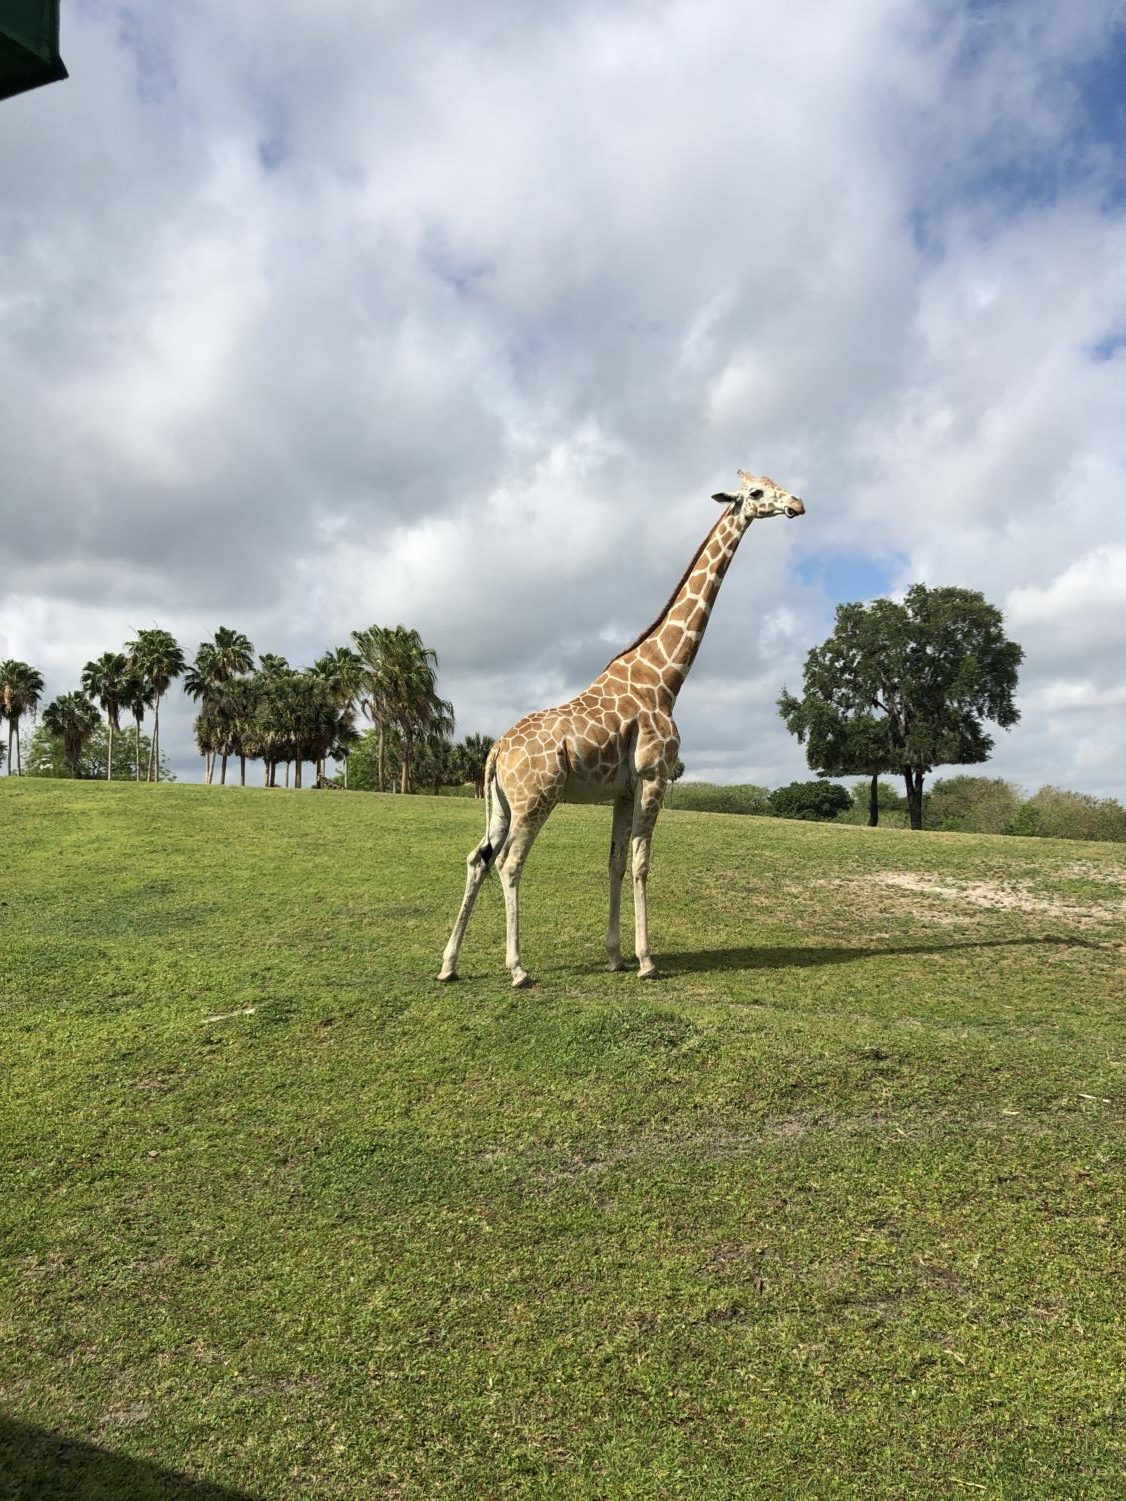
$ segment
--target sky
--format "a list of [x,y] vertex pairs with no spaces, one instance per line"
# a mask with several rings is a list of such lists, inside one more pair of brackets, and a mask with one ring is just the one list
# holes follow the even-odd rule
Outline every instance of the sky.
[[[547,0],[533,7],[513,0],[191,0],[63,0],[61,46],[71,78],[0,105],[0,653],[36,663],[52,696],[76,688],[83,663],[157,624],[192,652],[222,624],[302,666],[370,623],[414,625],[436,652],[461,733],[500,733],[522,714],[577,693],[655,615],[717,514],[712,492],[736,487],[736,468],[768,475],[806,501],[805,518],[756,522],[745,537],[676,710],[688,778],[778,784],[811,775],[775,710],[783,686],[799,691],[804,655],[831,632],[835,605],[928,583],[980,589],[1024,648],[1017,728],[1000,732],[984,774],[1126,798],[1126,6],[1114,0],[796,0]],[[199,779],[188,702],[173,689],[161,733],[179,778]]]

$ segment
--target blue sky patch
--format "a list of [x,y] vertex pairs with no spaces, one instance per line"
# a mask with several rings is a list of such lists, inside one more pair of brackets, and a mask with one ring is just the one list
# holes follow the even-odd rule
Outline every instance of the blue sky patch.
[[889,593],[894,579],[904,566],[907,559],[895,556],[884,559],[877,559],[853,553],[834,552],[811,555],[800,559],[796,566],[798,575],[806,586],[821,588],[833,604],[871,599]]

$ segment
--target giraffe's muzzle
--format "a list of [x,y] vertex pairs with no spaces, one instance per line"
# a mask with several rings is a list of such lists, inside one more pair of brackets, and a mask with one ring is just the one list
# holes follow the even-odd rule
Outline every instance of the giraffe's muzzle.
[[786,506],[785,511],[786,516],[791,519],[797,516],[805,514],[805,508],[803,503],[799,498],[793,497],[792,503]]

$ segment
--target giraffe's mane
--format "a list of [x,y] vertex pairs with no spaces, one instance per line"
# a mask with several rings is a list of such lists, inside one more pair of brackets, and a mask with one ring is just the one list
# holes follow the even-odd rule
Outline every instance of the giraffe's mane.
[[636,639],[616,654],[602,671],[606,671],[616,661],[643,643],[658,627],[664,620],[726,515],[725,510],[704,538],[688,564],[681,578],[676,585],[659,613],[646,629],[641,632]]

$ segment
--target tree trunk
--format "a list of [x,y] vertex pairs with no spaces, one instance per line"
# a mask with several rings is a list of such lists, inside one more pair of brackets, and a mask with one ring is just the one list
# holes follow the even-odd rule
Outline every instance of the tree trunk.
[[240,786],[246,787],[246,758],[245,754],[240,754]]
[[302,761],[298,758],[294,764],[294,780],[293,785],[295,790],[302,789]]
[[157,695],[154,712],[154,727],[150,750],[148,774],[147,780],[152,781],[157,779],[156,770],[158,766],[159,742],[159,717],[160,695]]
[[[13,722],[15,742],[15,754],[16,774],[22,777],[22,760],[20,743],[19,722],[18,714]],[[9,757],[11,758],[11,745],[9,748]],[[11,768],[11,759],[10,760],[9,772]]]
[[868,827],[877,827],[879,820],[878,797],[878,773],[871,776],[869,803],[869,812]]
[[135,717],[135,779],[139,783],[141,779],[140,774],[140,749],[141,727],[141,718]]
[[213,753],[209,750],[204,753],[205,765],[205,785],[211,785],[213,776]]
[[112,781],[113,734],[113,725],[112,721],[107,721],[107,733],[108,737],[107,750],[107,782]]
[[349,759],[347,755],[343,759],[343,781],[344,789],[348,790],[348,777]]
[[228,754],[224,752],[221,759],[221,764],[220,785],[226,786],[226,778]]
[[381,793],[386,791],[385,758],[385,736],[384,727],[380,723],[378,743],[378,789]]
[[921,830],[923,826],[923,789],[924,773],[921,768],[905,768],[904,773],[910,825],[912,830]]
[[288,759],[285,763],[285,788],[289,790],[290,782],[291,763]]

